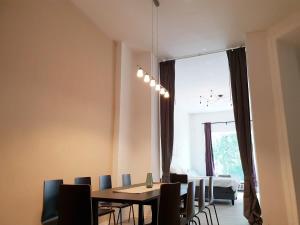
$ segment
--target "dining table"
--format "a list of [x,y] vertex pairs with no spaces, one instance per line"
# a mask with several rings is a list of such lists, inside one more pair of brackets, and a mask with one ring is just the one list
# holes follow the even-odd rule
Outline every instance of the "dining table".
[[[151,225],[157,225],[158,221],[158,208],[160,193],[160,183],[155,183],[153,188],[146,188],[145,182],[140,184],[136,184],[125,187],[120,187],[103,190],[96,191],[92,191],[91,196],[92,200],[93,220],[93,225],[98,225],[98,212],[99,202],[108,202],[121,203],[134,204],[138,205],[138,225],[144,225],[144,211],[143,206],[147,205],[151,206],[152,216],[152,220]],[[181,198],[184,199],[187,194],[187,184],[181,184],[180,193]]]

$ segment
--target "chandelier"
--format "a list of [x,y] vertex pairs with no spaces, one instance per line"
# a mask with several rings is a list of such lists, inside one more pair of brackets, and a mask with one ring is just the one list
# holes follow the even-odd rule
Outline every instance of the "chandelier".
[[[159,81],[154,78],[154,76],[151,76],[149,73],[145,72],[141,66],[138,66],[137,70],[137,74],[136,74],[138,78],[143,79],[145,83],[149,84],[150,87],[155,89],[155,91],[159,92],[160,95],[164,96],[164,98],[169,98],[170,96],[169,92],[165,87],[161,85]],[[154,54],[154,22],[153,24],[154,16],[153,7],[155,6],[157,10],[156,17],[156,23],[157,21],[156,30],[156,35],[157,33],[156,40],[156,45],[157,49],[156,56],[158,55],[158,10],[159,4],[158,0],[153,0],[152,7],[152,54]],[[151,60],[151,71],[153,71],[152,67],[153,65],[152,64],[153,62]],[[154,2],[154,6],[153,4]]]
[[211,89],[208,95],[200,95],[200,105],[206,105],[204,106],[209,107],[209,105],[215,104],[218,101],[223,98],[223,94],[215,94],[213,90]]

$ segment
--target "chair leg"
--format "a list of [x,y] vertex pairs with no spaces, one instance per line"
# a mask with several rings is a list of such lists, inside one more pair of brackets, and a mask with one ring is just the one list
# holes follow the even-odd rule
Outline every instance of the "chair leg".
[[120,225],[122,225],[122,210],[120,208]]
[[131,210],[131,206],[130,205],[129,209],[130,207],[129,214],[128,222],[130,222]]
[[135,221],[134,212],[134,208],[132,204],[132,213],[133,221],[134,225],[135,225]]
[[209,207],[205,206],[206,209],[208,209],[209,214],[211,222],[211,225],[213,225],[212,217],[211,212]]
[[119,222],[119,214],[118,212],[117,221],[117,225]]
[[207,224],[208,225],[209,225],[209,222],[207,214],[205,211],[200,212],[203,213],[204,213],[206,218]]
[[215,213],[217,221],[217,224],[219,225],[219,222],[217,213],[216,208],[214,203],[213,206]]
[[120,221],[120,225],[122,223],[122,219],[120,218],[121,214],[121,209],[119,209],[117,220],[117,224],[119,224],[119,219]]
[[197,219],[199,223],[199,225],[201,225],[200,218],[197,216],[195,216]]
[[108,225],[110,225],[111,217],[111,213],[109,213],[109,221]]
[[115,217],[115,213],[113,211],[113,217],[114,225],[116,225]]

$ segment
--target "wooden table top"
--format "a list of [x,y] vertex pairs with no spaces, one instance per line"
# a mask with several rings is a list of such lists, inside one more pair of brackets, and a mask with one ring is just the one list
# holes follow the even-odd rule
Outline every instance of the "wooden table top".
[[[137,204],[146,203],[152,200],[157,199],[160,195],[160,190],[155,190],[143,193],[127,193],[115,192],[115,190],[126,189],[133,187],[136,187],[141,186],[146,184],[144,183],[142,184],[137,184],[126,187],[121,187],[109,189],[102,191],[94,191],[90,194],[93,200],[102,201],[115,202],[124,203],[128,203]],[[181,184],[181,196],[182,196],[186,195],[187,191],[187,184]]]

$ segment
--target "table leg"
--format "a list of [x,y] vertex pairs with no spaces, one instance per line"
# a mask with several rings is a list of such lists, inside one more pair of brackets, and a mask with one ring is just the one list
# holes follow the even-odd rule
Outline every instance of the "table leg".
[[98,200],[96,200],[92,199],[92,206],[93,216],[92,214],[93,221],[93,225],[98,225]]
[[152,221],[151,225],[157,225],[158,223],[158,199],[157,199],[153,201],[151,205],[152,215]]
[[139,204],[138,217],[138,225],[144,225],[144,209],[142,204]]

